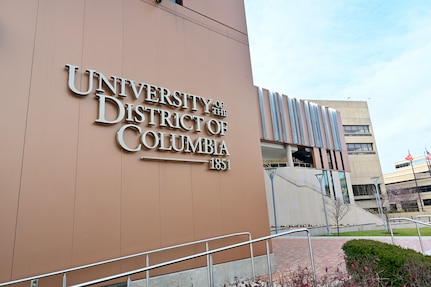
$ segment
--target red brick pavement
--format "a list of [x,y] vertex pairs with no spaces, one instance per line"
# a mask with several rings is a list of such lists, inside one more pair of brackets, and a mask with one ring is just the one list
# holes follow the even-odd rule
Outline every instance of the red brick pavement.
[[[309,252],[308,241],[307,237],[280,237],[273,239],[272,243],[276,266],[277,273],[281,273],[298,268],[297,266],[311,268],[311,262]],[[325,274],[326,271],[332,273],[338,268],[345,270],[344,254],[341,247],[345,242],[355,238],[349,237],[312,237],[311,241],[316,271],[318,276]],[[395,244],[399,245],[405,248],[410,248],[420,252],[421,251],[420,242],[418,237],[395,237]],[[425,251],[431,250],[431,237],[422,237],[423,246]],[[367,239],[377,240],[384,242],[391,243],[391,237],[367,237]]]

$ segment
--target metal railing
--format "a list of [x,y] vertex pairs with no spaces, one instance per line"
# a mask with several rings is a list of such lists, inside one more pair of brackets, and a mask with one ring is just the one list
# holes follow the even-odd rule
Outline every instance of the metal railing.
[[430,221],[431,223],[431,215],[418,215],[414,217],[414,219],[427,218],[429,223]]
[[426,222],[412,219],[408,218],[390,218],[389,221],[389,227],[391,235],[392,244],[394,244],[394,240],[393,229],[391,223],[391,221],[407,221],[415,223],[415,224],[417,231],[421,249],[421,251],[423,254],[425,253],[423,245],[422,238],[418,224],[419,224],[431,227],[431,223]]
[[[67,276],[66,274],[71,272],[111,263],[146,255],[146,266],[148,267],[150,262],[149,259],[149,255],[155,253],[202,243],[205,243],[205,250],[209,252],[209,242],[226,238],[246,235],[249,237],[247,242],[252,240],[251,233],[249,232],[237,232],[239,233],[234,233],[200,240],[157,249],[111,259],[89,264],[75,267],[58,271],[48,273],[35,276],[28,277],[7,282],[0,283],[0,287],[3,286],[11,285],[28,281],[32,282],[31,286],[37,286],[37,281],[42,278],[45,278],[57,275],[63,274],[62,287],[67,287]],[[250,242],[250,255],[252,259],[251,261],[253,276],[255,276],[255,270],[253,258],[254,257],[252,244]],[[149,272],[151,268],[146,271],[146,278],[150,278]],[[207,255],[207,264],[208,266],[210,258]],[[208,276],[210,276],[210,272],[208,269]],[[147,287],[148,285],[149,280],[147,280]]]
[[[134,270],[117,274],[70,286],[71,287],[80,287],[89,286],[113,280],[127,277],[127,286],[129,287],[131,282],[130,277],[132,275],[145,272],[154,269],[204,256],[209,256],[209,260],[207,262],[210,275],[208,278],[208,286],[213,287],[214,286],[212,254],[232,249],[246,245],[250,245],[264,240],[266,244],[266,252],[268,268],[269,286],[273,286],[272,274],[269,249],[269,240],[273,238],[290,234],[300,232],[307,232],[310,257],[314,280],[317,281],[314,259],[311,242],[310,231],[304,228],[284,232],[255,239],[215,249],[176,259]],[[250,259],[253,263],[253,258]],[[149,280],[147,278],[147,285]]]

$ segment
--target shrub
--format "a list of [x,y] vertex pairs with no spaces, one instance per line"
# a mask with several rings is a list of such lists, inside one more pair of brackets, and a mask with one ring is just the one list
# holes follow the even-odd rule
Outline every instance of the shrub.
[[411,249],[405,249],[395,245],[371,240],[359,239],[346,242],[342,248],[345,254],[346,268],[354,281],[359,282],[363,282],[368,280],[364,277],[374,278],[374,282],[368,286],[415,286],[422,287],[431,286],[431,257],[423,255]]
[[[276,276],[273,277],[273,286],[276,287],[354,287],[362,286],[363,285],[358,285],[353,282],[346,273],[337,268],[334,272],[327,272],[316,281],[311,270],[307,267],[303,268],[299,266],[296,269],[280,273]],[[270,287],[269,280],[267,276],[254,280],[239,280],[236,278],[234,284],[225,284],[224,287]]]

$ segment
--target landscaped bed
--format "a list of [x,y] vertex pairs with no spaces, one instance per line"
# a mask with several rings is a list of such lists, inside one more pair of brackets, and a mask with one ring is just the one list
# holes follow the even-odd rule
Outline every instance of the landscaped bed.
[[[355,286],[359,287],[366,286],[409,287],[431,287],[431,257],[424,255],[411,249],[407,249],[387,243],[366,239],[355,239],[346,242],[342,247],[344,252],[347,272],[333,266],[329,266],[328,270],[335,270],[332,272],[328,272],[315,280],[312,272],[307,268],[303,268],[299,267],[295,270],[278,274],[273,277],[273,286],[280,287],[350,287]],[[269,280],[266,276],[255,280],[238,280],[232,284],[224,286],[235,286],[252,287],[269,286]]]

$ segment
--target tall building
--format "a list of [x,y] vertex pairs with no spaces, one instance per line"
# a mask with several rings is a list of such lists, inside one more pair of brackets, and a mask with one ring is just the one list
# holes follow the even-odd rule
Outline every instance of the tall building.
[[301,100],[268,90],[259,88],[258,93],[261,120],[260,132],[263,161],[266,169],[267,195],[268,207],[272,226],[282,227],[295,226],[311,226],[330,225],[335,223],[334,217],[335,213],[334,206],[335,201],[349,205],[350,210],[341,223],[346,224],[381,223],[379,218],[356,206],[354,192],[352,188],[352,173],[349,151],[346,145],[347,138],[343,132],[344,122],[343,115],[336,108],[322,105],[316,101]]
[[[383,208],[385,204],[384,200],[386,192],[375,137],[367,102],[365,101],[339,101],[317,100],[315,102],[328,107],[336,109],[340,114],[347,151],[351,169],[351,180],[353,192],[353,199],[356,205],[380,215],[382,214],[382,210],[379,210],[379,199]],[[376,185],[380,193],[378,197],[376,193]]]
[[[257,89],[253,86],[244,5],[243,1],[182,0],[180,5],[171,1],[139,0],[75,0],[14,1],[1,1],[0,17],[1,21],[0,76],[2,87],[0,111],[0,131],[3,136],[0,154],[0,235],[0,282],[12,280],[191,241],[248,230],[256,238],[270,234],[259,140],[257,102],[250,99]],[[214,258],[216,263],[240,259],[250,254],[247,248]],[[137,262],[106,267],[110,274],[132,269]],[[205,260],[194,260],[163,272],[205,265]],[[151,260],[153,264],[181,254],[172,252],[168,255],[158,255]],[[83,274],[73,274],[68,279],[68,285],[84,280]],[[257,245],[254,251],[256,256],[265,253],[265,246]],[[196,250],[190,246],[188,253]]]

